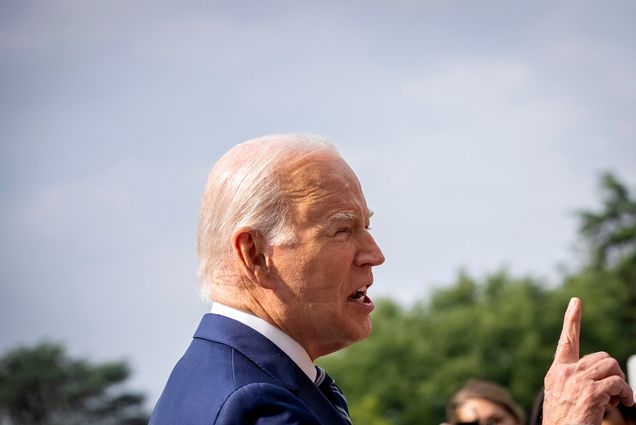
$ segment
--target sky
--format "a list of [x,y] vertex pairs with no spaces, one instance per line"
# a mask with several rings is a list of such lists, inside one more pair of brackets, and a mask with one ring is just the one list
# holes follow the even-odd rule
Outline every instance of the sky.
[[63,342],[72,354],[96,361],[127,360],[134,371],[129,387],[145,392],[152,408],[173,366],[187,346],[202,314],[210,308],[199,299],[194,246],[200,196],[209,168],[226,150],[245,140],[271,133],[308,132],[329,137],[358,175],[373,213],[372,231],[387,259],[376,271],[371,297],[389,296],[405,304],[428,296],[431,290],[451,283],[461,268],[478,277],[507,266],[511,273],[558,279],[558,269],[577,263],[576,210],[599,206],[598,180],[602,171],[612,171],[633,187],[636,179],[636,5],[631,1],[376,1],[295,1],[59,0],[43,1],[24,0],[0,2],[0,352],[44,340]]

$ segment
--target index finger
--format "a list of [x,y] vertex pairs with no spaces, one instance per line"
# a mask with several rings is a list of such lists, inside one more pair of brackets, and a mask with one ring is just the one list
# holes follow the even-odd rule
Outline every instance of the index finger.
[[554,363],[572,363],[579,360],[580,325],[582,313],[582,304],[580,299],[573,297],[570,301],[564,317],[563,327],[555,354]]

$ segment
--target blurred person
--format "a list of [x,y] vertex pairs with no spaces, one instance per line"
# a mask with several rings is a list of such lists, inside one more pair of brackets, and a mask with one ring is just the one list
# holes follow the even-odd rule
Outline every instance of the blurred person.
[[[263,137],[235,146],[214,165],[206,183],[201,206],[198,233],[199,276],[205,298],[213,303],[211,312],[203,317],[190,346],[174,368],[150,420],[150,425],[257,424],[351,424],[343,394],[324,370],[313,366],[317,358],[337,351],[367,337],[371,331],[370,315],[374,305],[366,292],[373,283],[372,268],[384,263],[384,256],[369,232],[371,214],[356,175],[329,142],[320,137],[294,134]],[[546,377],[545,423],[550,425],[600,423],[604,406],[614,397],[630,405],[633,399],[620,370],[606,354],[579,358],[578,351],[581,305],[579,299],[573,299],[567,310],[553,365]]]
[[468,381],[453,397],[447,409],[447,418],[452,425],[466,424],[477,425],[524,425],[525,414],[521,408],[512,398],[507,389],[493,382],[473,379]]

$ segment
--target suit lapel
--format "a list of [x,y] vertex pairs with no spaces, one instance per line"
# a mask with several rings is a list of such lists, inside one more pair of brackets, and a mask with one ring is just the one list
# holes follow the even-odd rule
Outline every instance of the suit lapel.
[[196,338],[201,338],[221,343],[230,346],[248,358],[262,370],[291,391],[308,404],[312,411],[326,424],[340,424],[344,422],[332,404],[305,374],[287,355],[268,339],[248,326],[229,318],[214,314],[205,314],[194,336]]

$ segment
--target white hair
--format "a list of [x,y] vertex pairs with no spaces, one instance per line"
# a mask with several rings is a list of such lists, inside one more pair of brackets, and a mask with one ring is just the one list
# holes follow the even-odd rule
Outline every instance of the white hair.
[[281,185],[280,172],[295,162],[315,153],[327,152],[338,155],[336,148],[323,137],[305,134],[284,134],[266,136],[237,145],[222,156],[212,168],[203,193],[199,219],[197,248],[199,264],[199,276],[201,283],[201,296],[209,301],[215,287],[234,284],[236,280],[236,271],[230,262],[233,250],[231,238],[234,232],[241,227],[249,227],[261,233],[269,246],[277,246],[294,243],[295,235],[291,220],[290,206]]

